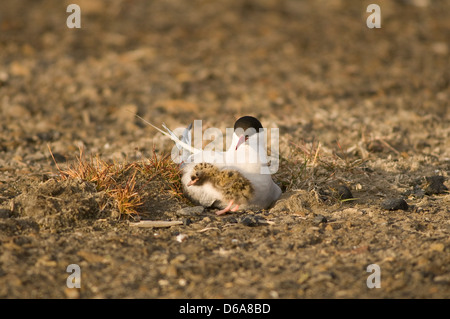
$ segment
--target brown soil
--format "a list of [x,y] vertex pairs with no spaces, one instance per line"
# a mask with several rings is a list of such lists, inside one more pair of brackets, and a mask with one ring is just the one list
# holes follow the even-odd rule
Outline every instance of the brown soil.
[[[450,294],[450,185],[449,46],[450,30],[449,1],[376,1],[381,7],[382,29],[366,28],[367,6],[374,1],[204,1],[78,0],[82,14],[82,29],[66,28],[68,1],[1,1],[0,6],[0,298],[425,298],[448,298]],[[212,210],[181,209],[192,206],[187,200],[173,196],[165,182],[156,179],[140,185],[145,202],[139,211],[141,219],[184,221],[181,225],[162,228],[130,227],[135,220],[120,216],[113,202],[91,182],[59,179],[48,145],[61,167],[75,160],[81,145],[91,155],[119,162],[143,161],[152,154],[153,145],[159,154],[170,151],[173,143],[132,115],[133,111],[158,126],[163,122],[174,129],[201,118],[205,127],[229,128],[240,115],[256,115],[265,127],[280,128],[281,167],[274,178],[286,191],[272,209],[228,214],[217,217]],[[70,289],[66,285],[69,264],[81,266],[81,289]],[[381,271],[381,288],[367,288],[368,265],[379,264]],[[344,184],[355,198],[342,201],[336,199]],[[315,162],[312,155],[302,171],[306,149],[316,150],[321,145]]]

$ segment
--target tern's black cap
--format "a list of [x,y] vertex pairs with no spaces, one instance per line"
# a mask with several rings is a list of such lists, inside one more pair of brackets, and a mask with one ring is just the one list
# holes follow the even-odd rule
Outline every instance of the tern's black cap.
[[248,130],[247,129],[251,128],[255,129],[256,132],[260,132],[258,131],[263,128],[263,127],[259,120],[254,117],[250,116],[243,116],[236,121],[234,125],[234,130],[239,129],[237,128],[242,128],[244,132]]

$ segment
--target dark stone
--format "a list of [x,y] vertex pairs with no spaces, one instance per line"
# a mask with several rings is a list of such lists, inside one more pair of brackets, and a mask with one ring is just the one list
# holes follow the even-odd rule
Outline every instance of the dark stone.
[[424,188],[425,194],[428,195],[440,194],[444,193],[449,189],[443,184],[445,180],[444,176],[428,176],[430,177],[426,177],[426,184]]
[[246,215],[240,219],[240,223],[246,226],[252,227],[260,225],[259,218],[260,220],[260,218],[254,215]]
[[353,196],[350,190],[347,186],[343,185],[339,185],[337,188],[337,193],[338,197],[340,200],[349,199],[353,198]]
[[314,224],[318,225],[322,223],[326,223],[327,221],[326,217],[322,215],[319,214],[314,217],[313,222]]
[[387,199],[382,202],[381,205],[382,208],[388,210],[400,210],[398,209],[404,210],[408,210],[409,206],[408,205],[404,199],[398,198],[400,199]]
[[222,219],[223,222],[228,223],[238,223],[238,221],[235,217],[231,216],[230,217],[226,217]]

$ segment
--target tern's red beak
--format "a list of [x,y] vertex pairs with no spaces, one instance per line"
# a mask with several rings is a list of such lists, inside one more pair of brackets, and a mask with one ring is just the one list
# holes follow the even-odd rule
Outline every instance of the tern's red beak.
[[239,146],[245,142],[248,138],[244,135],[242,135],[239,139],[236,146],[236,150],[237,150]]

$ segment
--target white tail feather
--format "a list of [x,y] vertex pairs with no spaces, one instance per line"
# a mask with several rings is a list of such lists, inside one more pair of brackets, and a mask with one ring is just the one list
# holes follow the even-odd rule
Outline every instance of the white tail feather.
[[202,151],[195,148],[190,145],[190,136],[189,132],[192,126],[192,124],[184,131],[183,136],[181,141],[172,131],[170,131],[163,123],[163,127],[169,132],[166,132],[147,121],[138,115],[136,113],[136,117],[140,118],[142,121],[156,129],[164,135],[168,137],[173,141],[174,141],[179,149],[181,147],[193,154]]

